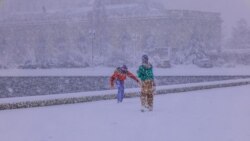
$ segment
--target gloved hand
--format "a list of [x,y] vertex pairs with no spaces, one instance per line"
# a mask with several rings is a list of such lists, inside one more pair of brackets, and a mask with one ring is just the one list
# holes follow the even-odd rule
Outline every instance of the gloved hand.
[[153,87],[156,87],[156,85],[154,81],[153,82]]
[[137,83],[138,87],[141,87],[141,83],[139,82]]

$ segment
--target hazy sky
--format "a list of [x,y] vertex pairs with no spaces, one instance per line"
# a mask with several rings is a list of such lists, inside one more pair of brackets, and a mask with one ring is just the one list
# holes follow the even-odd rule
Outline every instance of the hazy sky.
[[179,9],[196,10],[212,12],[220,12],[223,20],[223,28],[224,34],[228,34],[228,32],[232,32],[230,30],[236,23],[239,19],[243,18],[247,20],[249,26],[250,22],[250,0],[158,0],[165,4],[166,9]]

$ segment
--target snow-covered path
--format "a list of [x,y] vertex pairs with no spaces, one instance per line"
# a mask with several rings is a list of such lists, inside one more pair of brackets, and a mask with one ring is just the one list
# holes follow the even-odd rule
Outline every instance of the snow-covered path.
[[0,141],[84,141],[82,140],[90,141],[250,141],[250,85],[245,86],[206,90],[156,96],[154,111],[152,112],[141,113],[139,110],[140,105],[138,98],[129,99],[125,99],[124,103],[118,104],[113,100],[79,104],[48,107],[25,109],[0,111]]

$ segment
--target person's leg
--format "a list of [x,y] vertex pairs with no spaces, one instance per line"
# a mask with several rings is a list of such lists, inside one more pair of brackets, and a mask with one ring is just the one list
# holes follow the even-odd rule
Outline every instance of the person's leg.
[[148,108],[151,112],[153,109],[153,93],[149,93],[148,96],[147,101],[148,99],[147,103],[148,101]]
[[140,98],[141,102],[141,111],[144,111],[147,106],[147,94],[146,83],[142,82],[142,86]]
[[121,92],[120,81],[118,80],[117,79],[116,84],[118,90],[117,95],[117,102],[119,103],[121,100]]
[[124,95],[124,85],[123,81],[117,80],[116,83],[118,90],[117,96],[117,100],[118,104],[120,102],[122,102]]
[[120,87],[120,91],[121,97],[120,102],[122,102],[124,97],[124,84],[125,83],[121,82]]
[[148,83],[148,87],[147,100],[148,108],[151,112],[153,109],[153,98],[154,94],[153,85],[153,81],[151,81]]
[[141,102],[141,106],[147,107],[146,106],[147,102],[145,101],[147,101],[147,97],[146,93],[141,92],[141,97],[140,95]]

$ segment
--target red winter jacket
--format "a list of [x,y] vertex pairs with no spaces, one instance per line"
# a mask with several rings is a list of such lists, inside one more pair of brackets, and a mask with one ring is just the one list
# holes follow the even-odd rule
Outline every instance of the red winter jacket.
[[110,78],[110,84],[113,88],[114,84],[114,80],[119,80],[123,81],[126,79],[126,75],[127,76],[131,78],[137,82],[138,84],[139,80],[135,75],[134,75],[130,72],[129,71],[123,72],[122,72],[118,67]]

